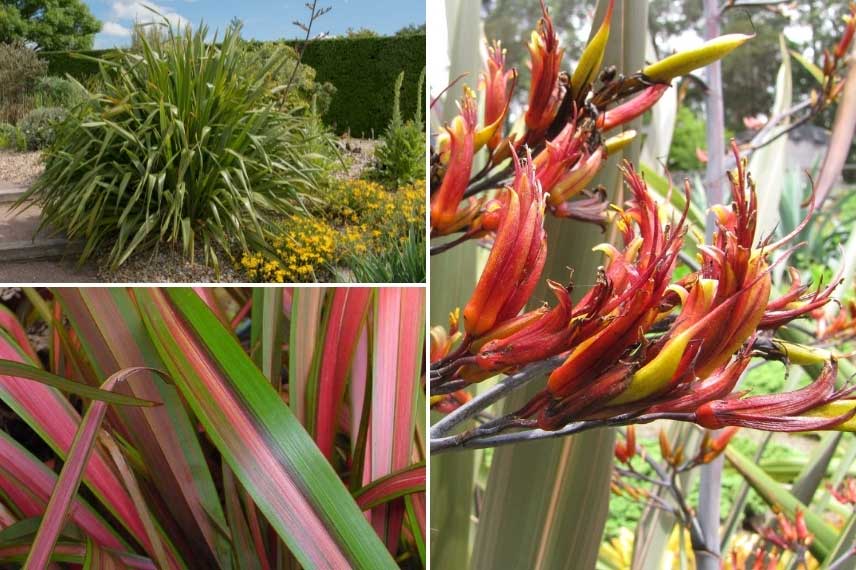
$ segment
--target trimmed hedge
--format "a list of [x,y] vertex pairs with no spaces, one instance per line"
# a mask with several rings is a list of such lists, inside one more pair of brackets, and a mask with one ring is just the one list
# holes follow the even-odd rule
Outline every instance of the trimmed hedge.
[[416,89],[418,79],[426,63],[425,34],[403,36],[356,38],[334,38],[311,42],[307,46],[303,61],[316,70],[316,81],[333,83],[337,90],[324,120],[341,133],[349,130],[355,136],[380,135],[389,123],[392,114],[395,81],[401,71],[406,72],[401,101],[403,117],[408,118],[415,114],[417,98]]
[[72,55],[76,53],[81,55],[99,58],[108,58],[115,50],[111,49],[105,50],[91,50],[78,52],[60,51],[47,51],[39,52],[39,56],[48,63],[48,75],[60,76],[63,77],[67,74],[82,82],[97,74],[99,69],[97,62]]
[[[333,38],[310,42],[307,46],[303,61],[316,70],[316,81],[332,83],[337,91],[324,118],[339,134],[349,131],[355,136],[381,135],[391,118],[396,78],[401,71],[405,71],[405,81],[401,99],[402,111],[405,118],[412,116],[416,108],[416,84],[426,62],[425,34],[399,36],[356,38]],[[71,56],[71,52],[40,52],[40,56],[48,62],[48,74],[62,76],[68,74],[82,82],[98,72],[98,64],[90,60]],[[93,57],[108,57],[114,50],[93,50],[79,53]],[[287,42],[296,46],[300,42]]]

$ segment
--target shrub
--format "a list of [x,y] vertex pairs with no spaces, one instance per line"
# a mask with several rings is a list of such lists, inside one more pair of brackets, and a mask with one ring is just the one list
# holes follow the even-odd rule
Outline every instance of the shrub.
[[86,96],[86,90],[80,85],[67,79],[60,77],[49,76],[40,78],[36,82],[34,91],[35,103],[36,107],[60,107],[68,109],[82,102]]
[[[251,281],[288,282],[320,281],[332,275],[336,267],[344,263],[351,265],[358,280],[363,281],[360,276],[369,277],[381,272],[385,275],[418,275],[424,281],[424,243],[416,246],[414,237],[425,233],[425,181],[420,181],[392,192],[377,183],[364,180],[342,181],[330,188],[325,197],[326,202],[313,217],[302,214],[292,216],[278,225],[277,236],[272,240],[273,248],[244,254],[241,263]],[[357,258],[366,258],[365,268],[356,268]],[[399,282],[413,282],[410,277]]]
[[[425,132],[421,114],[421,105],[417,106],[417,110],[413,119],[405,121],[401,117],[400,100],[404,74],[403,71],[396,80],[392,119],[375,150],[375,165],[371,176],[395,187],[425,178]],[[417,94],[422,92],[424,83],[424,69],[416,89]]]
[[338,260],[336,242],[337,230],[324,220],[304,215],[293,215],[280,225],[278,235],[272,240],[273,256],[258,252],[244,255],[241,262],[251,280],[269,282],[303,282],[318,281],[329,272],[331,265]]
[[67,118],[68,113],[65,109],[58,107],[42,107],[30,111],[20,122],[19,127],[26,141],[26,147],[30,150],[39,150],[47,148],[56,141],[56,133],[62,122]]
[[[242,42],[246,55],[245,71],[254,74],[264,74],[268,84],[269,99],[280,109],[293,109],[297,108],[312,109],[317,113],[322,115],[328,110],[336,89],[330,82],[315,82],[316,73],[314,69],[302,62],[296,72],[297,54],[294,48],[283,42],[249,42]],[[283,65],[270,69],[267,63],[281,59],[285,61]],[[282,89],[290,80],[291,84],[289,89]]]
[[19,127],[8,123],[0,123],[0,149],[7,149],[21,152],[26,150],[26,140]]
[[[251,244],[265,244],[274,216],[295,211],[302,194],[316,187],[328,164],[328,158],[319,152],[328,136],[312,124],[312,117],[277,111],[264,104],[263,76],[247,76],[237,35],[229,29],[219,46],[207,40],[207,28],[203,26],[195,31],[174,32],[158,54],[142,38],[142,53],[124,53],[116,63],[101,62],[101,90],[71,113],[76,120],[64,123],[57,135],[57,143],[47,157],[45,171],[26,197],[42,206],[44,222],[86,242],[80,260],[88,259],[99,247],[107,250],[106,262],[114,269],[126,261],[132,253],[164,243],[179,248],[187,258],[193,258],[198,246],[206,263],[219,267],[217,251],[249,250]],[[271,61],[272,68],[283,61]]]
[[47,67],[46,63],[40,60],[36,53],[20,42],[10,44],[0,44],[0,121],[15,123],[32,108],[32,102],[29,94],[34,87],[38,79],[45,74]]

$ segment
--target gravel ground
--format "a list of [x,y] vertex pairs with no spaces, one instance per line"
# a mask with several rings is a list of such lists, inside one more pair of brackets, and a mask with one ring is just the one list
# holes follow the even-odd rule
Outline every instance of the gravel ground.
[[341,140],[343,146],[345,162],[348,166],[347,172],[336,175],[342,179],[357,178],[371,165],[374,151],[377,141],[370,139],[359,139],[347,137],[342,137]]
[[0,151],[0,186],[5,184],[27,186],[35,180],[41,173],[43,169],[40,152],[29,152],[21,153],[4,151]]
[[221,268],[219,279],[214,270],[203,263],[203,256],[198,252],[194,262],[186,261],[178,250],[169,248],[161,248],[155,252],[146,252],[132,256],[128,261],[115,271],[103,266],[98,269],[99,281],[106,283],[235,283],[247,282],[243,272],[234,269],[226,254],[218,252]]

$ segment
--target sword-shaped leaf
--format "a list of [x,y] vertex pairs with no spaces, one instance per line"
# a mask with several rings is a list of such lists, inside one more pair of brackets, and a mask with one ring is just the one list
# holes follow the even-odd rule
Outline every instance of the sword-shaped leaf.
[[184,289],[137,289],[135,293],[146,327],[171,376],[222,456],[277,533],[302,565],[308,568],[396,568],[395,563],[372,530],[336,474],[291,412],[231,334],[192,292]]

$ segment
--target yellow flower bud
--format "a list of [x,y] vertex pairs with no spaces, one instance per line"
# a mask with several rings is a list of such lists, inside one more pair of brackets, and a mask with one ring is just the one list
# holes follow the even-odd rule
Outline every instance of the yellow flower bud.
[[653,81],[666,82],[676,77],[685,75],[696,69],[706,66],[722,58],[754,36],[736,33],[723,35],[706,42],[700,47],[676,53],[644,68],[641,72]]

